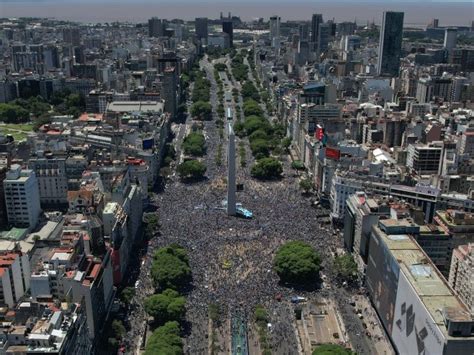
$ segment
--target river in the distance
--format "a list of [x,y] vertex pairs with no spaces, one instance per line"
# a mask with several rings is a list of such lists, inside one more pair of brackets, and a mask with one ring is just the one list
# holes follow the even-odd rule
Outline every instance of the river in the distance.
[[0,17],[45,17],[84,22],[111,22],[115,21],[144,22],[152,16],[169,19],[178,18],[187,20],[202,16],[212,18],[218,18],[221,11],[226,15],[229,11],[245,20],[261,17],[266,19],[275,14],[281,16],[282,20],[310,20],[312,13],[322,13],[325,20],[333,18],[337,21],[356,21],[360,24],[370,21],[379,24],[384,10],[405,11],[405,25],[420,25],[427,24],[433,18],[439,18],[440,26],[454,25],[465,26],[471,26],[471,22],[474,18],[474,8],[472,3],[422,1],[416,2],[352,2],[328,1],[298,2],[277,0],[273,2],[257,1],[253,2],[245,1],[203,1],[178,0],[174,2],[169,0],[159,1],[142,0],[134,1],[121,0],[114,2],[107,0],[99,0],[95,1],[79,0],[0,0]]

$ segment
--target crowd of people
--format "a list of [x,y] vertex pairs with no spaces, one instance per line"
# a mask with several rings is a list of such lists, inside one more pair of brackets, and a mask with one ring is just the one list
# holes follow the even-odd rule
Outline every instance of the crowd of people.
[[[223,167],[216,166],[214,156],[220,140],[214,121],[204,123],[208,149],[206,160],[207,167],[206,180],[193,183],[183,183],[175,176],[164,191],[152,197],[152,203],[157,206],[160,226],[159,235],[149,241],[147,254],[141,267],[129,316],[130,329],[126,339],[127,349],[137,349],[145,333],[147,317],[143,307],[144,299],[154,291],[150,273],[152,254],[160,247],[176,242],[188,251],[193,280],[189,291],[186,295],[187,303],[186,307],[185,348],[188,354],[207,354],[209,345],[208,308],[210,304],[220,305],[221,318],[228,319],[239,313],[248,323],[252,321],[255,307],[260,304],[267,310],[272,326],[269,337],[276,354],[294,354],[297,346],[293,311],[289,299],[296,294],[314,298],[318,293],[328,297],[330,293],[344,297],[338,292],[318,289],[307,291],[296,291],[281,284],[272,266],[274,253],[286,241],[301,240],[311,244],[321,256],[323,267],[328,266],[331,253],[343,244],[341,238],[333,235],[332,231],[318,217],[323,211],[313,208],[309,198],[302,196],[297,177],[290,168],[289,162],[285,161],[284,177],[280,181],[262,182],[251,179],[247,169],[238,172],[245,189],[237,194],[238,202],[253,212],[253,219],[243,219],[226,215],[221,202],[226,199],[226,186],[214,183],[219,180],[225,181],[226,146],[223,138]],[[360,350],[364,350],[365,343],[360,339]]]

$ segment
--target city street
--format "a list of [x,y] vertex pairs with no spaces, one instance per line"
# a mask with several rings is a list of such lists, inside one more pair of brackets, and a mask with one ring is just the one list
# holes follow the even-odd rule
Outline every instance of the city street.
[[[281,156],[284,167],[283,178],[278,181],[260,182],[250,177],[248,168],[238,173],[244,185],[244,190],[237,195],[238,202],[253,212],[254,218],[250,220],[227,216],[221,205],[226,196],[226,146],[224,142],[224,155],[222,168],[215,165],[215,151],[220,138],[214,121],[206,121],[203,126],[207,138],[206,179],[200,182],[182,183],[175,175],[163,191],[153,196],[161,226],[159,235],[149,242],[147,255],[139,276],[140,283],[129,318],[131,328],[127,337],[129,353],[137,353],[145,329],[146,317],[143,307],[143,299],[153,291],[149,270],[153,253],[157,248],[176,242],[188,250],[193,276],[192,288],[187,295],[186,333],[184,338],[186,354],[207,354],[209,345],[208,304],[219,303],[223,317],[241,314],[251,323],[255,305],[261,304],[267,309],[273,329],[270,338],[274,354],[294,354],[298,347],[295,329],[293,307],[289,300],[291,296],[300,295],[314,300],[320,295],[334,298],[343,309],[342,314],[354,349],[363,354],[372,354],[374,350],[372,342],[366,337],[360,320],[345,308],[349,296],[346,291],[336,288],[320,290],[317,286],[311,291],[297,291],[280,285],[278,277],[272,269],[273,256],[280,245],[290,240],[302,240],[312,245],[321,256],[325,274],[331,279],[330,265],[331,253],[342,245],[342,240],[319,221],[318,216],[328,212],[312,208],[310,198],[302,196],[298,183],[298,177],[290,167],[289,156]],[[216,86],[212,73],[212,66],[204,59],[202,65],[212,83],[211,98],[214,110],[217,105]],[[180,127],[177,152],[184,135]],[[282,302],[275,300],[275,294],[282,294]],[[223,268],[224,263],[231,266]]]

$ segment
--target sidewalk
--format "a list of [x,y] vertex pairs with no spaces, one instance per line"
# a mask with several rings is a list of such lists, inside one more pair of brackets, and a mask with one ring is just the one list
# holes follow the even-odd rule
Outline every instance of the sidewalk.
[[365,296],[359,295],[355,295],[354,300],[356,303],[355,309],[361,309],[363,317],[363,321],[367,326],[366,330],[370,335],[373,341],[374,345],[377,350],[377,354],[384,355],[395,355],[395,352],[389,340],[377,315],[375,310],[372,306],[369,301]]

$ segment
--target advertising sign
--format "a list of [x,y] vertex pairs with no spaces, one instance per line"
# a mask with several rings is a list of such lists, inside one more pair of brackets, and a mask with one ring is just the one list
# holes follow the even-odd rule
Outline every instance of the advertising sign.
[[443,354],[445,340],[443,334],[435,323],[403,273],[401,273],[399,278],[394,320],[392,331],[392,340],[400,354],[429,355]]
[[391,334],[394,315],[396,296],[396,291],[398,287],[399,267],[398,263],[381,239],[373,233],[370,244],[370,253],[367,268],[367,286],[372,298],[380,318],[387,332]]
[[326,147],[326,149],[325,154],[326,158],[335,160],[339,160],[341,155],[340,151],[341,150],[337,149]]

